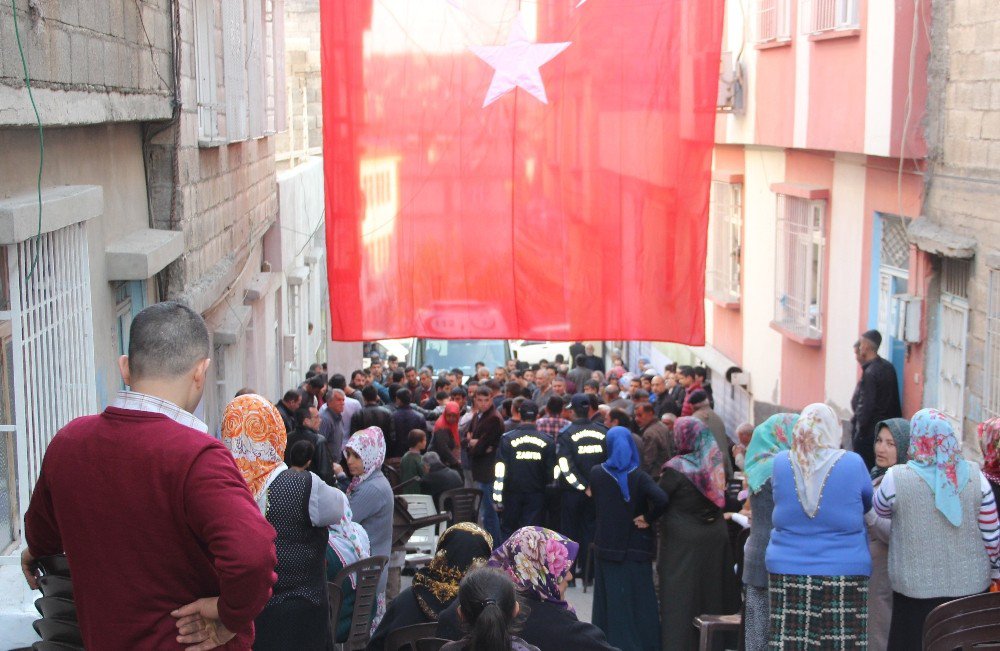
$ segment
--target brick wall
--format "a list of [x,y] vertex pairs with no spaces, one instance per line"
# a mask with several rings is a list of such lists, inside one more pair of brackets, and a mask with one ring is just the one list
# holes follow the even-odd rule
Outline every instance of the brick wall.
[[285,64],[288,92],[287,114],[289,126],[288,131],[278,135],[277,150],[279,156],[291,151],[299,151],[308,148],[320,147],[322,140],[322,107],[320,61],[321,40],[319,8],[319,0],[285,0]]
[[966,398],[964,431],[967,449],[974,449],[975,425],[981,418],[985,374],[983,364],[985,353],[987,294],[989,271],[987,260],[998,248],[996,243],[1000,240],[1000,216],[997,198],[1000,194],[1000,4],[994,0],[933,0],[932,51],[929,69],[930,90],[928,108],[927,134],[930,153],[924,212],[928,217],[955,232],[975,238],[978,242],[969,288],[969,325],[967,351]]

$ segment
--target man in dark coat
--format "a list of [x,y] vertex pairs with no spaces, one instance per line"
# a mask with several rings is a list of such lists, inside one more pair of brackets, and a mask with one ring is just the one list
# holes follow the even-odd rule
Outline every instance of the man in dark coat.
[[855,356],[862,369],[862,375],[857,385],[850,404],[854,412],[852,419],[852,441],[854,451],[860,454],[869,468],[875,465],[874,451],[875,427],[878,422],[888,419],[902,417],[898,383],[895,369],[890,362],[880,357],[877,352],[882,340],[880,333],[876,330],[868,330],[854,345]]
[[387,450],[392,449],[395,438],[395,432],[392,414],[384,407],[380,405],[378,393],[373,385],[364,386],[362,393],[365,403],[361,410],[352,416],[350,426],[351,435],[357,432],[375,425],[381,429],[386,443]]
[[406,388],[401,388],[395,392],[396,409],[392,416],[394,431],[398,434],[394,443],[387,453],[387,458],[400,458],[405,455],[408,449],[407,437],[410,431],[416,429],[427,430],[427,422],[425,418],[411,407],[412,393]]
[[285,455],[286,464],[288,459],[288,452],[294,443],[304,440],[312,443],[315,449],[313,461],[310,470],[316,474],[325,482],[331,485],[336,485],[336,478],[333,473],[325,438],[318,432],[321,421],[318,411],[315,407],[301,407],[294,412],[296,428],[288,434]]
[[474,408],[476,412],[472,419],[463,445],[468,451],[473,479],[479,489],[483,491],[480,509],[484,529],[493,537],[495,543],[502,541],[499,517],[493,506],[493,486],[495,478],[495,468],[496,456],[504,431],[503,422],[492,401],[492,393],[488,387],[479,387],[476,392],[474,400]]

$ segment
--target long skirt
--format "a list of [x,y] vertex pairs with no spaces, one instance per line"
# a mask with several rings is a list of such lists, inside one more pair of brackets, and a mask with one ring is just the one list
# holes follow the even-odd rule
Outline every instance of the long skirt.
[[650,562],[625,561],[621,562],[608,561],[597,558],[595,562],[595,574],[592,623],[604,632],[610,645],[622,649],[641,651],[660,651],[660,622],[656,596],[652,579],[652,566]]
[[255,637],[253,647],[254,651],[281,651],[287,649],[293,649],[307,651],[326,651],[330,640],[328,608],[325,604],[318,606],[305,599],[297,598],[290,598],[277,604],[266,606],[254,621]]
[[868,576],[819,576],[771,574],[769,582],[770,606],[770,623],[769,648],[778,651],[794,649],[846,650],[867,648],[867,620]]
[[745,651],[765,651],[768,645],[769,617],[769,595],[767,587],[761,587],[745,585],[745,598],[744,629]]
[[961,597],[947,597],[920,599],[912,598],[897,592],[892,593],[892,615],[887,648],[891,651],[905,651],[922,648],[922,637],[925,620],[932,610],[938,606]]

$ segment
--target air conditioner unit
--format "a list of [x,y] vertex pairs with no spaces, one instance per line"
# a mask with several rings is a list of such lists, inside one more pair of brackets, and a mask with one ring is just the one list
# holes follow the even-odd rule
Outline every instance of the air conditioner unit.
[[283,339],[282,354],[284,363],[295,363],[297,356],[297,338],[295,334],[290,334],[288,335],[284,335]]
[[922,297],[906,294],[897,294],[892,297],[891,322],[891,327],[894,338],[907,343],[920,343],[921,336]]
[[744,108],[744,90],[743,85],[744,81],[742,64],[734,59],[732,52],[723,52],[721,56],[717,104],[717,112],[723,112],[742,113]]

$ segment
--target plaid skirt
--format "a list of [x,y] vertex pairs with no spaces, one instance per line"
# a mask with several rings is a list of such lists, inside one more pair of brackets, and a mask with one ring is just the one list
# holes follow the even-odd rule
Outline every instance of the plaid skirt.
[[868,576],[815,576],[771,574],[769,583],[770,611],[769,648],[773,650],[806,649],[842,650],[867,648],[867,624]]

